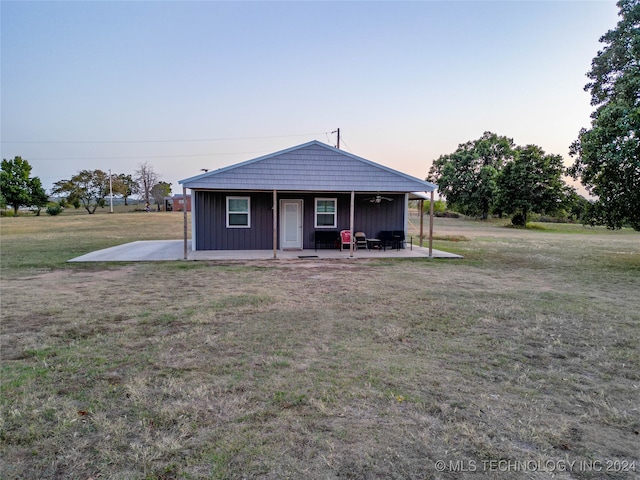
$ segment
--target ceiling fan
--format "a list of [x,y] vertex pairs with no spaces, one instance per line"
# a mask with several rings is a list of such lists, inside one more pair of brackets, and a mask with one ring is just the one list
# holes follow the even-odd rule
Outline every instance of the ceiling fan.
[[363,200],[366,201],[376,204],[380,204],[383,200],[386,201],[391,201],[395,200],[393,198],[385,197],[379,194],[377,194],[374,196]]

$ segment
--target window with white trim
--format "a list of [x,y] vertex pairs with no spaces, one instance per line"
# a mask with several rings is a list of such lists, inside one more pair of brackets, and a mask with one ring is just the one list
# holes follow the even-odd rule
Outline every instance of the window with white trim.
[[227,228],[250,228],[250,197],[244,197],[228,196],[226,199],[226,224]]
[[337,198],[315,198],[315,228],[336,228],[337,222]]

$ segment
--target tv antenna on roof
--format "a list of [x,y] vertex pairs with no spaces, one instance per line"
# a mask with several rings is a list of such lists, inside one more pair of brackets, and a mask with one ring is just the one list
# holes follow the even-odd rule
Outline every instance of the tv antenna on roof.
[[337,128],[337,130],[331,132],[333,135],[333,133],[337,133],[337,143],[336,148],[339,149],[340,149],[340,128]]

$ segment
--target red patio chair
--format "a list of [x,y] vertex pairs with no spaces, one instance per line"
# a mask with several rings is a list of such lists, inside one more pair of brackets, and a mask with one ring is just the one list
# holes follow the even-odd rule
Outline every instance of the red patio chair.
[[349,247],[351,243],[351,235],[350,230],[343,230],[341,231],[340,232],[340,240],[341,238],[340,245],[340,250],[342,251],[345,244],[348,248]]

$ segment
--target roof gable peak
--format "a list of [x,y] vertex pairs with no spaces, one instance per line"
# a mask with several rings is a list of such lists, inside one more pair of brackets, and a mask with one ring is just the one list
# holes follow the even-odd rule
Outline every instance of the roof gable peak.
[[317,140],[312,141],[212,171],[179,181],[188,188],[232,188],[251,189],[344,190],[373,191],[431,191],[437,187],[433,184],[326,144]]

